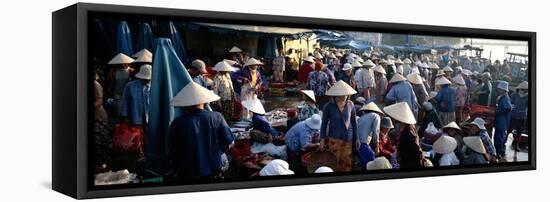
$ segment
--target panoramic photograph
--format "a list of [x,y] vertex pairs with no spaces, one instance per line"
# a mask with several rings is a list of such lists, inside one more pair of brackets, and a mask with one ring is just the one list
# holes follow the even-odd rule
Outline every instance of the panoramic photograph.
[[273,177],[319,177],[335,175],[366,175],[370,173],[487,167],[529,162],[529,79],[528,42],[523,41],[419,35],[403,33],[384,33],[305,28],[193,22],[167,18],[116,18],[100,16],[90,20],[89,63],[93,77],[90,81],[93,88],[89,102],[93,103],[93,136],[89,137],[90,161],[88,170],[96,187],[125,184],[186,184],[254,180]]

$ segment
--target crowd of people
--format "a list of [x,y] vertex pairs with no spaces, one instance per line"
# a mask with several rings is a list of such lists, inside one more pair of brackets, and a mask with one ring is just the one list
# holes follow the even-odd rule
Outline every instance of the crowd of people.
[[[209,179],[222,178],[237,158],[230,152],[238,140],[231,129],[234,122],[246,122],[250,142],[256,144],[284,146],[284,155],[274,155],[254,172],[251,176],[290,175],[311,173],[302,162],[303,156],[315,152],[329,152],[334,158],[334,164],[317,166],[313,173],[364,171],[384,169],[418,169],[430,167],[499,163],[505,161],[507,134],[514,134],[514,145],[519,145],[521,131],[526,129],[528,102],[528,81],[519,81],[517,86],[511,86],[510,68],[498,61],[484,67],[476,58],[454,59],[446,61],[433,55],[413,54],[386,54],[380,51],[361,51],[330,48],[318,48],[299,60],[288,51],[279,50],[279,56],[273,59],[255,58],[247,55],[241,48],[233,46],[223,58],[211,67],[198,58],[185,67],[193,81],[183,88],[167,105],[184,108],[185,113],[170,122],[168,155],[172,172],[171,177],[178,180]],[[97,76],[94,83],[95,101],[95,149],[97,166],[100,170],[109,166],[113,123],[125,123],[145,129],[149,120],[149,103],[152,73],[152,53],[144,49],[131,57],[120,53],[110,61],[111,71],[102,77]],[[264,103],[270,85],[276,83],[296,83],[299,88],[301,102],[295,116],[288,115],[286,128],[274,127],[268,118]],[[468,110],[473,105],[490,106],[496,94],[494,117],[472,117]],[[143,154],[148,142],[144,138],[138,148],[138,161],[148,161]],[[104,104],[111,106],[107,111]]]

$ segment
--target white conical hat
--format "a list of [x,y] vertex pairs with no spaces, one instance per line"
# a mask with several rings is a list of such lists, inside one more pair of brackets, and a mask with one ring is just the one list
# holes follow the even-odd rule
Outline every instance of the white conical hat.
[[367,104],[362,106],[359,110],[360,111],[367,110],[377,112],[383,114],[384,114],[380,108],[373,102],[371,102]]
[[453,152],[456,148],[457,147],[457,143],[455,139],[452,137],[445,135],[441,135],[433,144],[433,149],[435,153],[441,154],[445,154]]
[[317,59],[322,59],[323,57],[319,52],[315,52],[314,57]]
[[419,66],[419,67],[424,68],[429,68],[430,67],[426,62],[422,62]]
[[386,58],[389,60],[393,60],[396,58],[392,55],[388,55]]
[[374,65],[375,67],[375,62],[374,64],[370,59],[368,60],[362,65],[367,66],[373,67]]
[[478,136],[467,136],[469,137],[464,137],[463,140],[464,144],[469,148],[479,153],[484,154],[486,153],[486,150],[482,141],[480,137]]
[[345,63],[342,69],[342,71],[346,71],[352,69],[353,68],[351,64],[347,63]]
[[235,71],[235,68],[231,66],[231,65],[224,61],[222,61],[218,62],[214,67],[213,70],[218,71],[230,72]]
[[374,70],[372,71],[378,72],[384,75],[386,74],[386,73],[385,69],[380,65],[378,65],[372,69]]
[[405,81],[406,79],[405,77],[400,74],[397,74],[397,73],[393,75],[389,82],[392,83],[398,82],[401,81]]
[[446,128],[453,128],[458,130],[462,130],[461,129],[457,124],[455,121],[453,121],[448,124],[442,127],[443,129]]
[[432,64],[428,67],[431,69],[439,69],[440,67],[435,63],[430,63]]
[[312,63],[316,62],[314,60],[314,57],[310,56],[307,57],[302,60]]
[[361,67],[362,65],[358,62],[360,61],[356,60],[352,62],[352,67]]
[[133,62],[134,60],[134,59],[122,53],[120,53],[118,54],[107,63],[110,64],[129,64]]
[[399,58],[393,62],[396,64],[404,64],[402,60]]
[[368,162],[366,165],[366,171],[373,170],[392,169],[392,166],[388,159],[386,157],[380,156],[382,157],[378,157],[373,160]]
[[244,65],[246,68],[246,66],[255,65],[263,65],[263,63],[254,58],[251,57],[251,58],[246,61]]
[[179,107],[192,106],[212,102],[220,99],[220,97],[211,91],[192,81],[181,90],[178,93],[172,100],[171,103],[172,106]]
[[142,56],[147,55],[152,57],[153,54],[148,50],[147,49],[143,49],[141,50],[136,53],[132,55],[132,57],[137,58],[141,57]]
[[462,76],[460,74],[456,76],[452,79],[454,83],[461,85],[465,85],[465,82]]
[[242,105],[247,109],[255,113],[260,114],[264,114],[266,113],[264,108],[263,105],[259,99],[255,98],[255,99],[246,100],[241,102]]
[[451,82],[445,77],[441,77],[437,79],[436,80],[435,85],[440,85],[451,84]]
[[335,59],[336,57],[337,56],[333,53],[331,53],[327,56],[330,58]]
[[136,60],[134,62],[151,63],[152,63],[152,57],[153,57],[152,53],[147,50],[148,49],[143,49],[142,51],[138,52],[138,56]]
[[311,90],[301,90],[302,94],[303,93],[308,97],[315,102],[316,102],[315,96],[313,91]]
[[379,63],[382,64],[387,64],[387,61],[386,60],[382,58],[380,61],[379,59]]
[[338,52],[336,52],[335,56],[338,57],[342,57],[343,56],[342,53]]
[[412,62],[409,58],[405,58],[403,61],[404,64],[411,64]]
[[416,60],[414,64],[419,67],[423,66],[422,65],[422,62],[420,60]]
[[398,102],[400,103],[393,104],[389,106],[387,106],[383,108],[385,113],[392,118],[400,122],[407,124],[416,124],[416,121],[414,115],[409,106],[406,102]]
[[517,89],[528,89],[528,82],[526,81],[524,81],[520,83],[516,88]]
[[228,51],[231,53],[235,53],[242,52],[242,51],[239,47],[235,46],[234,46]]
[[407,80],[413,84],[422,84],[422,80],[421,76],[417,73],[412,73],[408,75],[407,76]]
[[151,80],[152,76],[152,66],[148,64],[145,64],[141,66],[139,71],[135,76],[135,77],[140,79]]
[[340,80],[334,84],[325,94],[325,95],[330,96],[341,96],[352,95],[358,93],[354,89],[345,82],[341,80]]
[[449,66],[445,66],[442,70],[445,72],[453,72],[453,69]]
[[224,59],[223,61],[232,66],[236,63],[238,62],[234,60]]

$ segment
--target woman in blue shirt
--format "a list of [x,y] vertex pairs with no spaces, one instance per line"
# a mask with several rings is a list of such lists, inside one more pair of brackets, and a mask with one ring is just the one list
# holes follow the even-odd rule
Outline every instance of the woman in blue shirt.
[[510,126],[508,129],[508,133],[511,133],[515,131],[514,136],[514,140],[511,145],[517,150],[519,150],[519,144],[518,144],[521,133],[526,127],[527,114],[529,101],[528,100],[528,81],[523,81],[516,88],[517,92],[512,96],[512,108]]
[[358,148],[358,145],[353,144],[357,138],[357,133],[356,114],[353,102],[349,100],[350,96],[357,93],[355,90],[342,80],[340,80],[326,92],[326,95],[331,97],[331,102],[329,102],[324,106],[322,119],[321,134],[321,139],[320,146],[321,150],[327,150],[335,154],[337,161],[337,165],[335,171],[351,171],[353,167],[353,159],[352,154],[353,148]]

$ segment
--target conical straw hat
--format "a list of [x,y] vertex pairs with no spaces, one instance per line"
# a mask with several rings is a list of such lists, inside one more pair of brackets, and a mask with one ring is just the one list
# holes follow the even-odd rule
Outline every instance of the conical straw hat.
[[142,56],[147,55],[152,57],[153,54],[148,50],[147,49],[143,49],[138,52],[132,55],[132,57],[137,58],[141,57]]
[[214,67],[213,70],[218,71],[230,72],[235,71],[235,68],[234,68],[229,64],[224,61],[222,61],[218,62]]
[[314,63],[315,61],[314,62],[314,57],[310,56],[307,57],[303,59],[303,60],[307,62]]
[[386,73],[385,69],[380,65],[378,65],[372,69],[374,70],[372,71],[378,72],[384,75],[386,74]]
[[373,160],[368,162],[366,166],[366,170],[379,170],[388,169],[392,169],[392,165],[391,164],[387,158],[382,156],[383,157],[378,157]]
[[352,67],[361,67],[362,65],[358,62],[360,61],[356,60],[352,62]]
[[461,85],[465,85],[465,82],[462,76],[460,74],[456,76],[452,79],[454,83]]
[[133,62],[135,60],[130,57],[122,53],[120,53],[118,54],[107,63],[110,64],[129,64]]
[[235,46],[234,46],[228,51],[231,53],[235,53],[242,52],[242,51],[239,47]]
[[367,104],[362,106],[359,110],[360,111],[367,110],[377,112],[383,114],[384,114],[380,108],[373,102],[371,102]]
[[413,84],[422,84],[422,80],[421,76],[417,73],[412,73],[408,75],[407,76],[407,80]]
[[370,59],[366,61],[363,65],[364,66],[368,66],[372,67],[376,65],[374,64]]
[[263,105],[260,100],[256,98],[257,99],[246,100],[241,102],[242,105],[247,109],[253,112],[258,114],[262,114],[262,115],[266,113],[264,108]]
[[398,58],[398,59],[393,62],[396,64],[404,64],[402,60]]
[[325,95],[332,96],[341,96],[352,95],[358,93],[353,88],[343,81],[341,80],[340,80],[334,84],[325,94]]
[[528,89],[528,82],[526,81],[524,81],[520,83],[516,88],[517,89]]
[[397,73],[393,75],[389,82],[392,83],[403,81],[404,81],[407,79],[400,74],[397,74]]
[[484,154],[486,153],[486,151],[483,143],[480,137],[478,136],[467,136],[469,137],[464,137],[463,140],[464,144],[469,148],[479,153]]
[[172,99],[171,104],[172,106],[179,107],[192,106],[212,102],[220,99],[220,97],[211,91],[194,82],[191,81]]
[[431,69],[439,69],[440,68],[436,63],[432,63],[429,67]]
[[462,130],[461,129],[457,124],[455,121],[453,121],[448,124],[442,127],[443,129],[446,128],[453,128],[458,130]]
[[412,62],[409,58],[405,58],[403,61],[404,64],[411,64]]
[[317,51],[314,55],[315,58],[317,59],[321,59],[324,57],[318,52]]
[[449,66],[445,66],[442,70],[445,72],[453,72],[454,70]]
[[410,108],[406,102],[398,102],[400,103],[393,104],[389,106],[387,106],[383,108],[385,113],[392,118],[400,122],[407,124],[415,124],[416,122],[414,115]]
[[446,135],[442,135],[434,142],[433,147],[434,152],[440,154],[445,154],[453,152],[456,148],[457,147],[457,143],[455,139],[452,137]]
[[[145,54],[140,54],[134,62],[134,63],[138,62],[147,63],[152,63],[152,54],[144,53]],[[144,50],[148,52],[145,48]]]
[[451,84],[451,82],[445,77],[441,77],[437,79],[436,80],[435,85],[442,85]]
[[238,63],[234,60],[224,59],[223,61],[232,66],[236,63]]
[[311,90],[301,90],[302,94],[303,93],[308,97],[315,102],[316,102],[315,96],[313,91]]
[[248,59],[245,63],[244,66],[257,65],[263,65],[263,63],[254,58],[252,58]]

